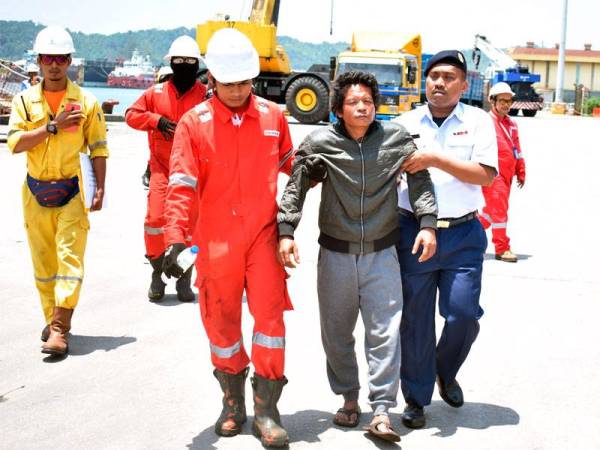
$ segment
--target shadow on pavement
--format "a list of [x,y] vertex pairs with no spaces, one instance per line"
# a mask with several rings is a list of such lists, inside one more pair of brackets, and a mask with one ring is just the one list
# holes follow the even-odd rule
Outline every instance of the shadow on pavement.
[[[448,406],[442,401],[434,401],[431,405],[425,408],[425,412],[427,421],[425,429],[438,428],[439,430],[434,436],[445,437],[454,435],[458,428],[466,428],[478,430],[483,430],[495,426],[519,425],[520,417],[518,413],[512,408],[489,404],[481,403],[472,403],[466,402],[463,407],[457,409]],[[414,431],[401,425],[401,414],[392,414],[392,423],[397,426],[400,426],[400,434],[405,435]]]
[[[373,436],[365,431],[364,437],[370,441],[378,448],[384,450],[397,450],[401,449],[401,444],[397,443],[388,442]],[[393,426],[394,430],[402,436],[401,431],[398,431],[398,425]]]
[[89,354],[95,351],[109,351],[114,350],[121,346],[133,343],[137,341],[136,337],[124,336],[117,337],[109,336],[95,336],[73,335],[69,337],[69,356],[80,356]]
[[197,303],[197,294],[195,294],[195,298],[194,301],[190,302],[183,302],[179,301],[176,294],[165,294],[165,296],[160,301],[150,302],[158,306],[170,307],[174,306],[178,306],[182,304],[193,303]]
[[[533,255],[525,254],[516,254],[518,260],[527,260],[533,257]],[[484,256],[484,260],[495,260],[495,254],[491,253],[485,253]]]
[[[306,410],[287,415],[282,415],[282,422],[289,434],[290,438],[290,443],[301,442],[311,443],[320,441],[319,435],[328,429],[334,427],[332,420],[333,416],[330,412],[326,412],[317,410]],[[199,433],[187,447],[192,450],[215,450],[218,448],[214,445],[221,438],[215,434],[213,425]],[[253,416],[248,416],[248,420],[244,426],[241,435],[252,435],[251,429]],[[218,416],[219,411],[215,411],[215,421]],[[396,446],[388,447],[379,448],[397,448]],[[222,439],[236,439],[234,437]]]

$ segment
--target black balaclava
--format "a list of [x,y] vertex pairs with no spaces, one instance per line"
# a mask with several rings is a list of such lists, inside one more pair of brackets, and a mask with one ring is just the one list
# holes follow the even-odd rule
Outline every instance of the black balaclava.
[[173,72],[172,80],[176,88],[180,95],[184,94],[186,92],[191,89],[196,81],[199,70],[199,63],[198,61],[194,64],[189,64],[185,63],[179,64],[174,64],[171,62],[170,66]]

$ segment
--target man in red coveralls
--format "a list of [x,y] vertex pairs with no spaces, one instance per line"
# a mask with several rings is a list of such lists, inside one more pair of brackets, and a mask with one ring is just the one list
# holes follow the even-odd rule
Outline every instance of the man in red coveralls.
[[[145,91],[142,95],[125,113],[126,123],[133,128],[148,132],[150,151],[150,169],[151,175],[148,196],[147,212],[144,225],[144,234],[147,257],[153,269],[148,297],[152,301],[159,301],[164,297],[165,285],[161,279],[163,258],[166,247],[164,236],[164,209],[169,173],[169,159],[171,154],[175,129],[183,114],[203,101],[206,96],[206,87],[197,80],[201,55],[194,39],[188,36],[181,36],[174,40],[165,59],[169,60],[174,74],[168,81],[154,85]],[[186,302],[195,300],[190,284],[192,267],[175,283],[179,301]]]
[[255,320],[251,357],[256,373],[251,379],[254,395],[254,434],[261,439],[263,445],[281,447],[288,443],[288,434],[281,424],[277,403],[287,380],[284,375],[285,330],[283,312],[292,308],[286,285],[286,274],[276,257],[278,238],[276,220],[277,208],[276,197],[278,172],[290,173],[294,153],[287,122],[277,105],[252,94],[252,81],[259,73],[259,59],[256,51],[246,36],[234,29],[223,29],[216,32],[208,44],[205,62],[214,85],[214,96],[183,116],[178,126],[170,162],[170,174],[166,205],[166,239],[168,246],[163,267],[167,276],[178,276],[182,270],[177,264],[177,256],[185,247],[185,235],[190,223],[190,206],[196,202],[198,206],[198,219],[193,232],[193,242],[200,247],[196,262],[201,316],[209,340],[214,373],[224,393],[222,412],[215,426],[215,432],[223,437],[239,434],[246,419],[244,385],[250,362],[243,343],[241,331],[242,294],[246,291],[249,309]]
[[490,112],[494,122],[497,136],[499,173],[490,186],[482,188],[486,204],[480,215],[480,219],[485,229],[492,227],[492,241],[495,246],[495,259],[506,262],[517,262],[517,256],[510,250],[510,240],[506,233],[510,191],[513,177],[516,175],[519,188],[523,187],[525,183],[525,162],[522,156],[516,123],[508,116],[513,100],[514,93],[507,83],[499,82],[490,89],[489,97],[492,108]]

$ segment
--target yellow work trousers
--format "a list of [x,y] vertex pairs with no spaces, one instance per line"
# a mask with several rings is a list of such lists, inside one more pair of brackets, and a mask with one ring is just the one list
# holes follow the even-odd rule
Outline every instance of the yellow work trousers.
[[76,195],[69,203],[61,207],[44,207],[39,205],[26,184],[23,185],[22,194],[24,217],[31,254],[36,285],[38,290],[46,322],[50,324],[55,306],[70,309],[74,309],[77,305],[84,274],[84,255],[89,227],[89,222],[80,195]]

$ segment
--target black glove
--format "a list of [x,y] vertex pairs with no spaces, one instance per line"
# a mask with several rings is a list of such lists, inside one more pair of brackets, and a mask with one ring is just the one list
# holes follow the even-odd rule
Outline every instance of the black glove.
[[172,138],[175,132],[177,124],[163,116],[161,116],[157,125],[157,128],[162,134],[166,139]]
[[172,276],[176,278],[180,278],[184,272],[182,268],[178,265],[177,260],[178,255],[186,248],[186,245],[182,243],[176,243],[169,246],[165,252],[162,269],[166,276],[169,278]]
[[327,175],[327,169],[326,165],[321,158],[317,157],[308,157],[306,160],[305,165],[307,169],[307,173],[309,177],[312,181],[318,182],[322,182],[326,179]]

